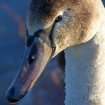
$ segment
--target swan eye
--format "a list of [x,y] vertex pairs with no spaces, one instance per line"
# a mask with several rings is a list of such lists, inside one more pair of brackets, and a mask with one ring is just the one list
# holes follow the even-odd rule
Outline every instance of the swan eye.
[[62,16],[61,15],[57,17],[55,21],[56,22],[58,22],[62,20]]

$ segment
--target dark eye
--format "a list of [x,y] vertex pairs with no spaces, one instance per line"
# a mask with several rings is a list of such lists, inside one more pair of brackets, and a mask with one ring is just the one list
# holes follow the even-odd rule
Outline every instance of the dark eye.
[[58,22],[62,20],[62,16],[61,15],[57,17],[55,21],[56,22]]

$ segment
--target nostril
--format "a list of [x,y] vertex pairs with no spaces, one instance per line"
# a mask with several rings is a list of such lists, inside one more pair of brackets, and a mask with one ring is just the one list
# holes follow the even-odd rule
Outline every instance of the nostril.
[[36,57],[35,57],[37,53],[37,47],[35,43],[32,47],[28,57],[28,60],[29,66],[34,62]]
[[34,58],[35,60],[35,55],[33,55],[29,61],[29,66],[32,62],[33,64]]

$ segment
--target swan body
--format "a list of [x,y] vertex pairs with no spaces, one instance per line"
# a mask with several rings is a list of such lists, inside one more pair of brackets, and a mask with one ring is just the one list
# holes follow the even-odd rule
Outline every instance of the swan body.
[[65,84],[66,82],[65,90],[66,94],[65,101],[65,105],[105,105],[105,56],[104,58],[105,52],[105,29],[104,31],[105,25],[105,10],[101,0],[46,0],[32,0],[30,6],[27,17],[27,25],[26,42],[26,46],[24,55],[22,65],[16,77],[7,91],[7,98],[11,103],[15,103],[25,95],[31,88],[42,72],[44,68],[48,61],[59,53],[63,50],[65,50],[66,66],[65,75]]

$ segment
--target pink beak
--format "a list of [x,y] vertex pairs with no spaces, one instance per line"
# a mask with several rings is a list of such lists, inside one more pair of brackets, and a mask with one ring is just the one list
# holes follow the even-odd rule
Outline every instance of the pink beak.
[[23,61],[20,69],[16,77],[8,89],[6,95],[7,98],[10,103],[15,103],[19,100],[26,95],[40,75],[45,67],[47,63],[50,59],[52,55],[52,49],[48,44],[43,42],[40,38],[36,37],[34,40],[34,42],[30,47],[26,47],[25,50]]

